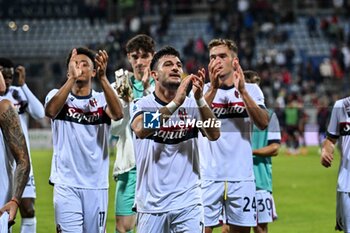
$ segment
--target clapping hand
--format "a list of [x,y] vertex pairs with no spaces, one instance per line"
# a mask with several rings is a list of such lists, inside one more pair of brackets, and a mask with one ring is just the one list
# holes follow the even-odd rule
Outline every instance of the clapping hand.
[[106,74],[108,59],[108,55],[106,51],[104,50],[99,50],[95,58],[95,61],[97,65],[97,76],[99,79],[104,78],[106,78]]
[[192,78],[192,86],[193,84],[192,90],[194,94],[195,99],[200,99],[203,95],[203,90],[205,78],[205,70],[206,69],[202,68],[198,70],[198,74],[196,75],[192,75],[191,80]]
[[70,78],[77,79],[82,73],[82,69],[80,68],[81,64],[78,63],[77,58],[77,50],[75,49],[73,49],[72,53],[68,66],[68,79],[72,79]]

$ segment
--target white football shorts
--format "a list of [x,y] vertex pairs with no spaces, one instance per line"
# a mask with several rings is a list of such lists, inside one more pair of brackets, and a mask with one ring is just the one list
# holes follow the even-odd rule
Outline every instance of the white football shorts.
[[202,190],[204,209],[204,222],[206,227],[212,227],[220,225],[220,215],[223,214],[222,218],[225,224],[231,224],[231,225],[252,227],[257,225],[256,205],[255,194],[256,192],[255,181],[240,181],[236,182],[230,181],[214,181],[204,180],[202,183]]

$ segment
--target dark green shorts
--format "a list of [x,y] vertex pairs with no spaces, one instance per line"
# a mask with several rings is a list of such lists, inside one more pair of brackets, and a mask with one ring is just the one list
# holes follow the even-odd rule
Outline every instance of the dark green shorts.
[[135,197],[136,181],[136,167],[135,167],[129,171],[119,175],[118,176],[116,187],[115,202],[115,215],[122,216],[127,216],[134,215],[135,213],[132,209],[132,208],[134,204]]

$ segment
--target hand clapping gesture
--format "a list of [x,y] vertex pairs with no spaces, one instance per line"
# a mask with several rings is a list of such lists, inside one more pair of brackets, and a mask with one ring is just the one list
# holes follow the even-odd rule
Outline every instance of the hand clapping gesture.
[[192,75],[192,86],[193,84],[192,90],[194,94],[195,99],[200,99],[203,95],[203,90],[205,78],[205,70],[206,69],[202,68],[200,70],[199,68],[197,75]]
[[95,61],[97,65],[97,79],[98,77],[100,81],[101,78],[106,78],[106,74],[108,59],[108,55],[106,51],[104,50],[99,50],[95,58]]
[[68,66],[68,79],[72,79],[70,78],[76,79],[82,74],[82,70],[81,66],[82,64],[77,61],[77,50],[75,49],[73,49],[72,53]]
[[245,83],[244,74],[242,69],[237,59],[236,58],[233,62],[233,66],[234,70],[233,75],[234,81],[234,85],[235,87],[240,93],[245,90]]

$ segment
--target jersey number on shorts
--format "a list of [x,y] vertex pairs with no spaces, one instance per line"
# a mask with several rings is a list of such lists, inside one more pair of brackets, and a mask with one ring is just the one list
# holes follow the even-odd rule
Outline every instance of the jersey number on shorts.
[[255,213],[256,211],[256,203],[255,196],[252,201],[251,201],[249,197],[245,197],[243,198],[245,202],[246,202],[244,207],[243,210],[245,212],[250,212],[251,210],[250,208],[254,209]]
[[272,203],[271,199],[267,198],[265,200],[265,204],[263,199],[258,199],[258,206],[260,207],[258,211],[261,212],[263,212],[265,210],[265,206],[269,212],[272,208]]
[[101,211],[100,213],[99,211],[99,227],[103,227],[104,223],[105,215],[105,211]]

